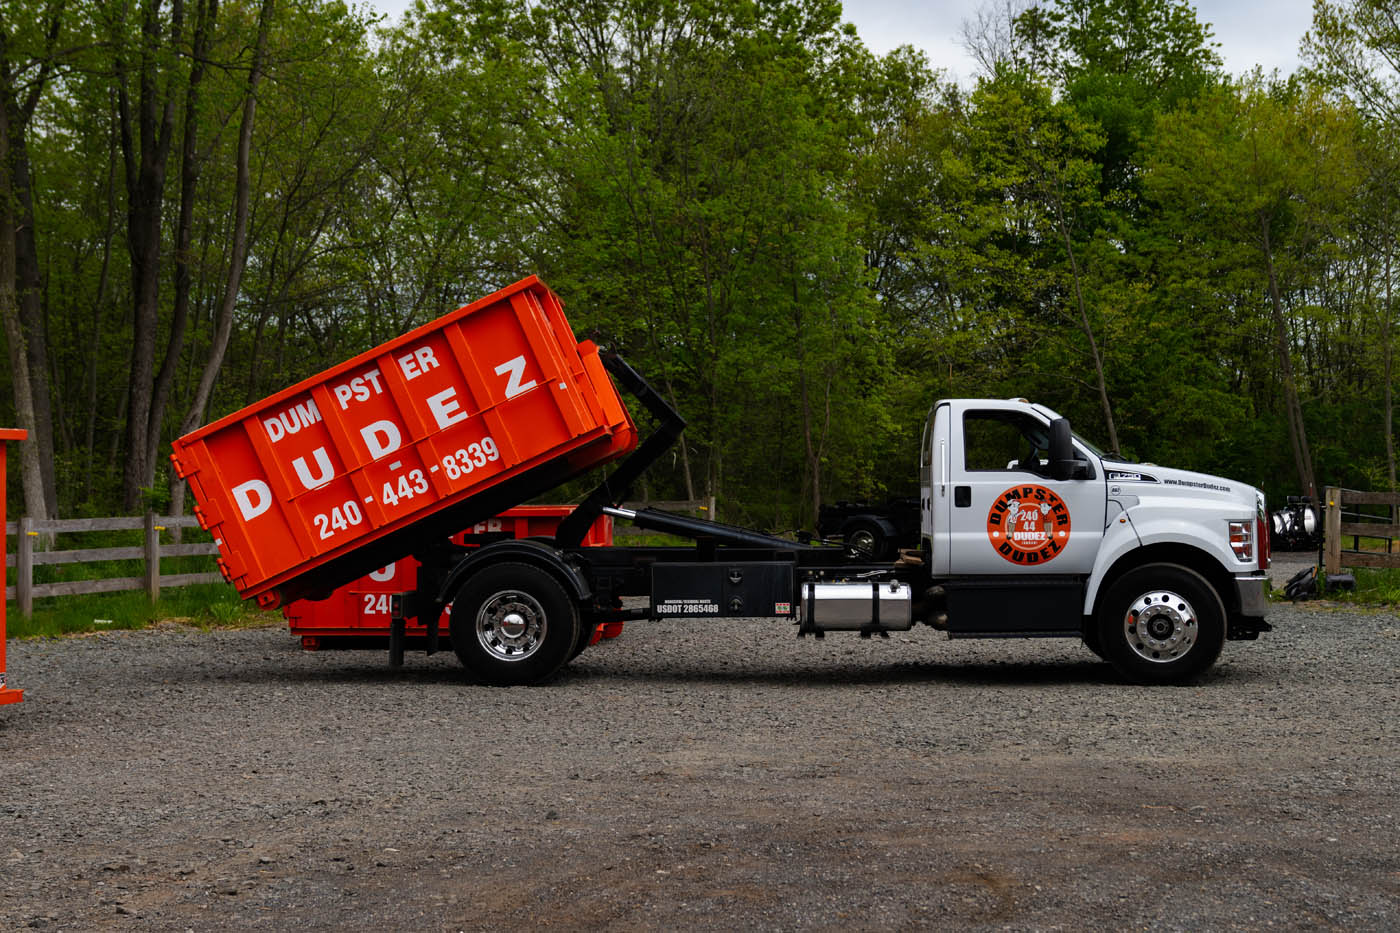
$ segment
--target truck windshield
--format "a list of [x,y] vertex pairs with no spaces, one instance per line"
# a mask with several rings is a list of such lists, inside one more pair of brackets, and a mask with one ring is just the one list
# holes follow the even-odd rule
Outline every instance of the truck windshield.
[[1111,457],[1096,445],[1085,438],[1076,432],[1072,432],[1074,440],[1084,447],[1097,457],[1101,459],[1119,459],[1119,457]]

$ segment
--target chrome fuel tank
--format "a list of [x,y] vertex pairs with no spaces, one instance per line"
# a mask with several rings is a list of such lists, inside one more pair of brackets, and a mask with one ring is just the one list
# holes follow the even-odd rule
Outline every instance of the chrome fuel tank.
[[801,586],[803,627],[815,631],[908,631],[912,626],[912,588],[907,584],[895,582],[859,582],[855,583],[808,583]]

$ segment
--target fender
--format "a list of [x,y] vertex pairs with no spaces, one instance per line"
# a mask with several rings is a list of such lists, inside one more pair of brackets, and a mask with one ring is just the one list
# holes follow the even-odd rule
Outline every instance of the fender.
[[[1098,560],[1086,587],[1084,611],[1086,615],[1092,614],[1099,590],[1107,576],[1126,554],[1137,547],[1148,548],[1163,545],[1189,548],[1196,552],[1224,577],[1255,569],[1253,564],[1240,562],[1229,548],[1225,525],[1218,509],[1205,510],[1205,521],[1196,517],[1189,505],[1174,501],[1169,507],[1132,506],[1110,519],[1110,527],[1106,529]],[[1219,593],[1221,599],[1228,605],[1229,593]],[[1110,499],[1109,509],[1112,513],[1118,504]],[[1129,535],[1114,529],[1131,529],[1131,540]],[[1211,534],[1211,525],[1218,525],[1218,533]],[[1207,579],[1213,579],[1217,573],[1206,573]],[[1127,523],[1120,523],[1117,518],[1127,518]]]
[[1086,584],[1083,612],[1085,616],[1092,615],[1098,591],[1109,571],[1122,556],[1141,547],[1142,543],[1135,527],[1131,513],[1124,510],[1120,502],[1111,498],[1108,503],[1106,524],[1093,571]]
[[537,566],[555,576],[574,600],[583,604],[592,598],[591,588],[580,572],[566,561],[563,552],[541,541],[530,539],[514,539],[495,542],[476,549],[467,557],[452,568],[435,597],[437,606],[447,606],[470,576],[484,567],[503,562],[514,562]]

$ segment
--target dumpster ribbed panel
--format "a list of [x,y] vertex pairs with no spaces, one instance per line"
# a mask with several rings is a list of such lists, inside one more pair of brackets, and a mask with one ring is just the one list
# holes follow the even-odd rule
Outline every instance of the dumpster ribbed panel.
[[171,462],[189,482],[202,523],[214,534],[230,579],[245,598],[256,597],[269,607],[298,590],[325,589],[347,582],[316,578],[316,569],[445,509],[461,505],[510,479],[517,502],[542,494],[565,478],[626,454],[636,445],[636,429],[590,342],[576,342],[557,297],[533,276],[371,350],[176,440]]

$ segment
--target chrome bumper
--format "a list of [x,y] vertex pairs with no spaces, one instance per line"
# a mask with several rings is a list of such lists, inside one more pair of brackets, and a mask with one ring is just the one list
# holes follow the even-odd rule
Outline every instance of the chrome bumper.
[[1235,577],[1235,583],[1237,594],[1238,614],[1243,617],[1260,618],[1266,615],[1268,610],[1268,577],[1261,574],[1257,576]]

